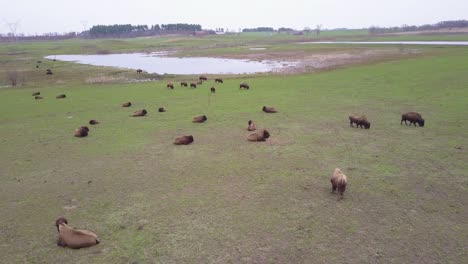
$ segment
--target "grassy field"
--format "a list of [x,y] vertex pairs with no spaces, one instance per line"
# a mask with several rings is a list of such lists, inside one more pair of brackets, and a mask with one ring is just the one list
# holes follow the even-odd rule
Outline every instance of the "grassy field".
[[[467,159],[468,127],[468,47],[425,48],[421,56],[396,59],[383,62],[354,65],[331,71],[294,75],[226,76],[224,84],[218,84],[216,94],[209,94],[212,80],[196,89],[181,88],[165,89],[165,83],[172,80],[195,78],[188,76],[152,76],[161,80],[144,83],[93,84],[86,81],[88,77],[98,75],[143,78],[129,71],[44,60],[39,71],[34,68],[36,60],[50,54],[95,53],[104,49],[116,52],[173,49],[189,53],[195,50],[207,50],[206,54],[220,54],[220,48],[235,50],[244,45],[268,45],[281,50],[311,48],[287,43],[280,39],[275,42],[267,37],[248,34],[235,41],[231,36],[197,39],[176,38],[43,42],[16,44],[0,44],[0,73],[4,76],[14,68],[22,74],[21,86],[0,88],[0,252],[2,263],[451,263],[466,263],[468,235],[468,190]],[[54,221],[60,216],[67,217],[71,226],[93,230],[99,235],[102,244],[88,249],[74,250],[57,247]],[[344,200],[338,202],[331,192],[329,179],[335,167],[342,168],[349,181]],[[271,132],[271,138],[265,143],[248,143],[246,127],[250,118]],[[407,111],[419,111],[427,121],[424,128],[400,125],[400,114]],[[350,113],[365,113],[373,125],[370,130],[350,128],[347,118]],[[95,118],[102,123],[92,127],[88,138],[73,138],[73,129]],[[194,135],[195,142],[188,146],[172,146],[175,136]],[[144,108],[150,113],[146,118],[130,118],[132,111]],[[264,104],[279,108],[278,114],[265,114],[260,111]],[[209,121],[195,125],[190,119],[204,113]],[[239,82],[248,82],[253,89],[244,92],[238,89]],[[39,90],[45,99],[36,101],[30,95]],[[55,75],[43,75],[45,67],[53,67]],[[126,100],[135,104],[129,109],[119,107]],[[54,99],[58,93],[68,94],[65,100]],[[160,105],[168,109],[167,113],[156,113]]]

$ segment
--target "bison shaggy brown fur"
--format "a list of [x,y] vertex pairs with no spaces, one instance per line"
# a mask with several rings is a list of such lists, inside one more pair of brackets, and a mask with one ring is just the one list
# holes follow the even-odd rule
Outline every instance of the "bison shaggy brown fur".
[[61,247],[66,247],[74,249],[78,249],[93,246],[100,243],[99,239],[95,233],[87,230],[83,230],[75,229],[69,226],[68,227],[68,222],[65,218],[61,217],[56,220],[56,225],[59,235],[57,245]]
[[187,82],[181,82],[180,85],[183,86],[187,87],[188,86]]
[[256,129],[256,124],[251,120],[248,121],[248,126],[247,130],[250,131],[255,131]]
[[91,125],[95,125],[100,123],[98,121],[93,119],[94,120],[90,120],[89,123]]
[[250,141],[255,142],[262,141],[266,141],[270,136],[269,132],[268,131],[263,129],[264,130],[261,130],[248,136],[247,140]]
[[135,111],[132,116],[133,117],[140,117],[145,116],[147,115],[147,111],[144,109],[136,111]]
[[166,109],[164,107],[160,107],[159,109],[158,107],[158,112],[166,112]]
[[211,87],[210,89],[211,93],[215,93],[216,91],[215,87]]
[[246,90],[250,89],[250,87],[247,83],[244,83],[240,84],[240,89],[248,89]]
[[172,89],[174,89],[174,87],[173,83],[168,83],[166,87]]
[[206,115],[201,116],[195,117],[194,117],[192,122],[195,123],[202,123],[206,121],[207,119]]
[[206,81],[209,79],[205,76],[200,76],[199,79],[199,81]]
[[194,140],[193,136],[191,135],[187,136],[185,136],[177,137],[174,142],[175,145],[186,145],[191,144]]
[[223,80],[220,78],[216,78],[215,81],[215,83],[223,83]]
[[59,94],[61,95],[57,95],[56,98],[57,99],[61,99],[66,98],[66,95],[64,94]]
[[74,135],[76,137],[84,137],[88,136],[89,130],[90,129],[86,126],[82,126],[80,127],[76,129],[75,128]]
[[266,113],[276,113],[278,112],[276,108],[272,107],[263,106],[262,111]]
[[416,126],[416,122],[420,127],[424,127],[425,121],[419,113],[415,112],[407,112],[401,116],[401,125],[403,122],[404,121],[406,125],[408,120],[411,123],[408,125],[414,124],[414,126]]
[[190,87],[193,88],[191,87],[196,88],[197,86],[197,84],[195,83],[190,83]]
[[338,200],[343,199],[343,196],[346,189],[347,182],[347,178],[345,174],[338,168],[337,167],[334,171],[330,181],[331,181],[332,187],[332,193],[336,190],[338,190],[338,194],[339,194]]
[[365,115],[351,115],[350,117],[349,115],[350,125],[352,128],[354,123],[356,124],[356,127],[360,127],[362,128],[369,129],[370,127],[370,123]]
[[130,102],[125,102],[127,103],[123,103],[122,106],[123,107],[128,107],[132,106],[132,103]]

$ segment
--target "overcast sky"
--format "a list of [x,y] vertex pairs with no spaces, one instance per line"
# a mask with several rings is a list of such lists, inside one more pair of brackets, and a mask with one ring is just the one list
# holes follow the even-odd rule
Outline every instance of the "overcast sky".
[[359,28],[373,26],[398,26],[403,24],[416,25],[439,22],[445,20],[468,19],[468,0],[198,0],[194,1],[186,0],[65,0],[0,0],[0,33],[8,32],[7,22],[12,23],[19,21],[18,32],[30,33],[83,31],[83,22],[87,21],[87,28],[99,24],[144,24],[191,23],[200,24],[205,28],[215,28],[219,27],[233,29],[262,26],[281,27],[291,27],[297,29],[301,29],[307,26],[313,27],[317,24],[322,24],[324,28]]

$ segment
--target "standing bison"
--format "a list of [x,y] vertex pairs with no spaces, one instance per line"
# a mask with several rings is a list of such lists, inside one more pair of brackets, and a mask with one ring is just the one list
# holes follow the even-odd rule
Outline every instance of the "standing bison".
[[197,84],[195,83],[190,83],[190,87],[193,88],[197,88]]
[[143,70],[142,69],[138,69],[136,70],[137,74],[139,74],[143,72]]
[[216,91],[215,87],[211,87],[210,89],[211,93],[215,93]]
[[179,84],[182,86],[187,87],[188,86],[187,82],[184,81]]
[[370,127],[370,123],[365,115],[351,115],[350,117],[349,115],[350,125],[352,128],[354,123],[356,124],[356,128],[359,127],[367,129],[371,128]]
[[174,87],[173,83],[168,83],[166,86],[167,88],[174,89]]
[[220,78],[216,78],[215,81],[215,83],[223,83],[223,80]]
[[209,79],[205,76],[200,76],[199,79],[199,81],[206,81]]
[[411,122],[410,123],[409,125],[414,124],[414,126],[416,126],[416,122],[420,127],[424,127],[425,121],[419,113],[415,112],[407,112],[401,116],[401,125],[404,121],[407,126],[407,121]]
[[247,83],[244,83],[240,84],[240,89],[246,89],[246,90],[250,89],[249,85]]
[[338,194],[339,194],[338,200],[343,199],[343,196],[346,189],[347,182],[347,178],[345,174],[338,168],[336,168],[331,178],[332,189],[332,193],[336,190],[338,190]]

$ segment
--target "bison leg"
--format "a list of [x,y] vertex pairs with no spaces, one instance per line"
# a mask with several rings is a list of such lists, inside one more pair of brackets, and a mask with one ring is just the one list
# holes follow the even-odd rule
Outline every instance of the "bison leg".
[[353,127],[353,121],[350,120],[350,126]]

